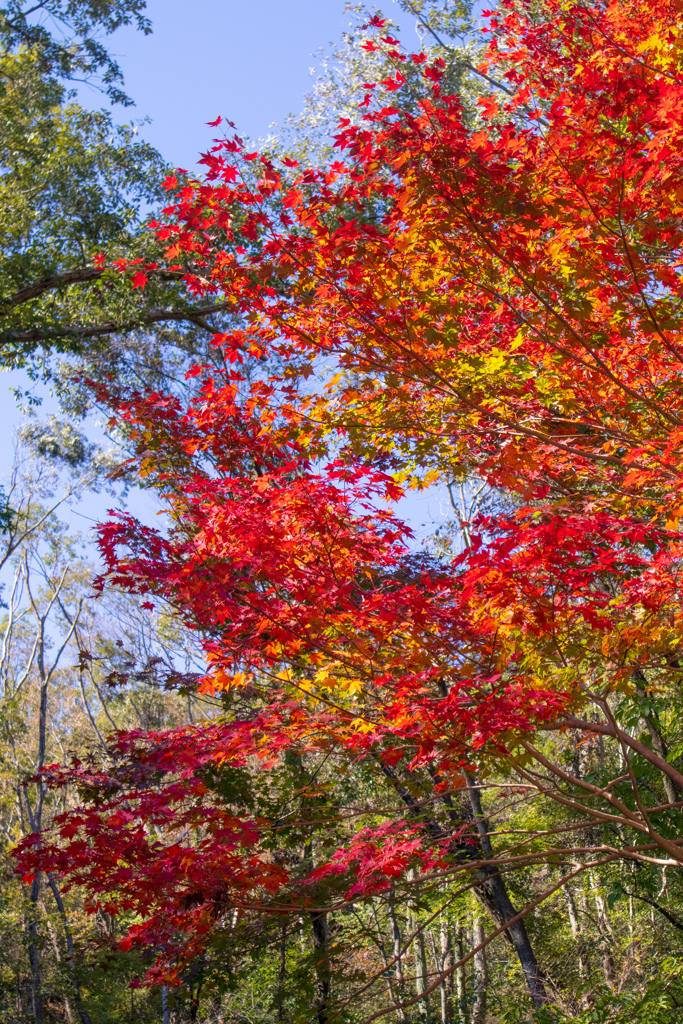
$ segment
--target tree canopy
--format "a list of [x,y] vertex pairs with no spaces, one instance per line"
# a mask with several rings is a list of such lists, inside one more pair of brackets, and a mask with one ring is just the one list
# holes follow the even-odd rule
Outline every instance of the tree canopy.
[[[683,956],[678,938],[654,972],[633,964],[634,899],[682,930],[675,908],[663,903],[668,868],[680,893],[682,795],[680,521],[683,58],[680,3],[676,0],[502,1],[487,18],[477,75],[488,87],[474,105],[452,88],[444,55],[405,52],[377,14],[364,46],[389,64],[382,82],[367,84],[360,117],[341,119],[333,157],[314,167],[252,151],[229,129],[204,158],[204,178],[167,177],[169,205],[152,226],[163,256],[96,263],[119,289],[154,295],[158,280],[174,279],[192,300],[229,316],[188,374],[185,388],[136,389],[110,375],[84,384],[125,428],[136,472],[163,497],[166,525],[153,528],[122,512],[100,526],[101,588],[118,587],[152,613],[166,607],[202,645],[205,669],[168,675],[167,684],[208,703],[210,715],[172,728],[118,730],[89,754],[42,769],[32,784],[79,792],[79,801],[21,842],[17,857],[27,885],[52,872],[86,894],[86,907],[126,923],[123,948],[148,957],[144,984],[194,992],[236,990],[260,950],[271,969],[264,1020],[423,1020],[439,1019],[485,1024],[488,946],[508,940],[506,968],[516,987],[494,1020],[664,1021],[680,1009]],[[437,480],[462,487],[454,542],[417,552],[395,506],[405,489]],[[603,990],[581,932],[574,893],[605,878],[610,897],[595,896]],[[561,895],[574,951],[566,980],[552,911]],[[621,902],[632,942],[616,967],[610,912]],[[466,950],[449,922],[467,906],[473,917]],[[366,963],[357,956],[369,934],[376,946]],[[470,1006],[462,978],[473,964]]]

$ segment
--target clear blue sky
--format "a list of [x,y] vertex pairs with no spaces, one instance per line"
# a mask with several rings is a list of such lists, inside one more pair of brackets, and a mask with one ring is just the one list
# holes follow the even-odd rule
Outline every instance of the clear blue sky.
[[[316,52],[339,39],[351,20],[343,0],[165,0],[148,0],[147,12],[153,23],[153,34],[147,37],[128,28],[110,37],[109,47],[117,56],[125,76],[127,91],[136,102],[135,115],[151,117],[152,123],[143,133],[174,165],[192,167],[199,153],[207,149],[213,136],[206,123],[220,114],[235,122],[238,131],[254,139],[266,136],[272,122],[282,123],[288,113],[300,110],[305,93],[312,87],[310,69],[316,62]],[[401,33],[410,49],[418,46],[414,18],[406,16],[393,0],[380,0],[377,6],[401,26]],[[92,94],[85,102],[99,104],[99,98]]]

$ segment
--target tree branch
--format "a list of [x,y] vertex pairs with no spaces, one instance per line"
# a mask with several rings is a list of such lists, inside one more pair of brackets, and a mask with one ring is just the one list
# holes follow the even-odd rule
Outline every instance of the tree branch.
[[213,334],[213,330],[207,323],[201,322],[201,318],[232,308],[232,303],[227,301],[210,305],[180,310],[156,310],[124,323],[109,322],[104,324],[90,327],[70,327],[53,330],[41,330],[37,329],[21,332],[0,332],[0,346],[7,346],[11,344],[17,347],[36,342],[70,338],[83,340],[130,332],[135,329],[166,321],[190,322]]
[[[79,283],[90,283],[101,279],[109,268],[105,267],[84,267],[49,276],[24,287],[5,298],[0,298],[0,310],[10,310],[49,291],[54,291],[70,284]],[[149,276],[153,276],[163,280],[180,280],[184,275],[184,271],[169,271],[151,270],[146,272]]]

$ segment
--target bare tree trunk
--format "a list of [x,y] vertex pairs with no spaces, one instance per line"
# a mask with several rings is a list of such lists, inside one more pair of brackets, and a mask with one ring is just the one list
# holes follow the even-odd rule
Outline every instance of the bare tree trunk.
[[[440,935],[441,957],[438,965],[441,973],[450,968],[453,962],[453,953],[448,922],[442,913],[440,919]],[[453,1013],[451,992],[449,988],[448,979],[444,979],[441,983],[440,989],[441,1003],[441,1018],[442,1024],[448,1024],[452,1019]]]
[[[642,716],[646,725],[652,742],[652,746],[655,751],[663,760],[667,760],[668,754],[667,747],[662,735],[659,716],[655,713]],[[672,804],[680,799],[680,791],[671,778],[662,772],[662,780],[667,800]],[[645,688],[648,684],[646,676],[641,669],[635,669],[632,676],[636,684],[635,688],[638,695],[641,699],[647,699],[647,694]]]
[[65,935],[67,950],[67,961],[70,980],[78,1013],[82,1024],[92,1024],[91,1020],[83,1002],[82,993],[76,976],[73,952],[73,935],[68,921],[64,904],[55,879],[50,873],[48,877],[48,883],[50,887],[61,918]]
[[286,977],[286,922],[284,917],[281,923],[281,930],[279,948],[278,990],[277,997],[277,1017],[278,1021],[284,1021],[284,989]]
[[582,979],[586,976],[588,969],[585,953],[581,926],[579,920],[577,908],[570,887],[566,885],[562,887],[567,900],[568,916],[573,937],[577,944],[578,950],[579,974]]
[[[523,919],[511,925],[507,931],[519,959],[534,1005],[538,1007],[547,1002],[547,994],[538,964]],[[502,925],[516,916],[516,911],[511,901],[504,883],[494,863],[482,869],[485,878],[480,887],[480,891],[487,909],[498,926]],[[489,835],[489,825],[483,813],[479,789],[474,780],[468,777],[467,784],[471,808],[480,838],[482,853],[488,861],[494,861],[494,853]]]
[[162,1024],[170,1024],[170,1019],[171,1015],[168,986],[164,985],[161,992],[162,1012]]
[[[394,966],[395,982],[398,1002],[402,1001],[404,990],[404,983],[401,950],[401,934],[395,910],[394,893],[394,889],[392,885],[389,900],[389,915],[392,927],[393,950],[394,956]],[[404,1009],[398,1011],[399,1020],[404,1021],[406,1017]]]
[[594,897],[597,913],[598,929],[600,933],[603,950],[603,972],[606,984],[613,989],[615,984],[615,970],[611,951],[613,936],[613,931],[608,918],[603,898],[597,889],[596,879],[591,876],[594,888]]
[[[38,936],[37,909],[41,880],[39,872],[31,883],[30,898],[31,911],[28,926],[29,941],[28,950],[32,981],[32,1008],[35,1024],[42,1024],[44,1016],[41,981],[41,957]],[[39,711],[39,726],[37,767],[39,771],[43,768],[45,761],[47,726],[47,691],[49,679],[45,672],[44,661],[45,645],[44,640],[45,618],[39,618],[39,630],[35,648],[37,652],[37,660],[41,681]],[[44,784],[40,779],[36,785],[36,795],[35,804],[32,808],[27,788],[25,792],[25,800],[30,826],[33,833],[37,834],[41,831],[44,794]]]
[[376,905],[372,902],[371,909],[375,923],[376,935],[373,940],[376,944],[379,950],[385,970],[385,978],[389,999],[391,1004],[396,1006],[396,1013],[399,1021],[405,1021],[405,1011],[397,1005],[401,1001],[401,997],[397,994],[395,985],[391,975],[389,958],[386,949],[383,932],[377,913]]
[[[484,859],[491,863],[480,868],[475,877],[480,879],[477,892],[482,902],[497,925],[501,927],[518,915],[510,899],[506,886],[494,861],[494,854],[489,835],[488,823],[483,814],[479,790],[472,776],[467,773],[467,787],[472,814],[480,837],[480,846]],[[548,1001],[541,972],[523,920],[519,919],[511,924],[505,933],[512,944],[519,959],[534,1005],[539,1008]],[[420,804],[402,783],[392,767],[380,762],[381,771],[395,786],[399,796],[426,828],[429,835],[436,840],[448,839],[448,834],[437,821],[425,816]],[[452,820],[457,820],[457,813],[448,794],[442,798]],[[434,781],[438,781],[438,776],[433,774]]]
[[[427,966],[424,934],[421,930],[416,938],[417,947],[416,952],[416,994],[421,997],[418,1006],[418,1010],[423,1021],[428,1021],[429,1017],[429,1002],[426,994],[427,982]],[[415,926],[419,926],[415,917]]]
[[[48,916],[46,916],[46,928],[49,933],[56,963],[61,969],[62,961],[62,956],[57,935]],[[63,994],[62,998],[64,1007],[65,1016],[69,1024],[73,1024],[73,1014],[71,1004],[67,995]]]
[[38,899],[40,891],[40,876],[36,875],[31,885],[29,901],[30,905],[29,918],[27,930],[29,936],[28,953],[31,970],[31,1007],[35,1024],[43,1024],[44,1014],[42,995],[39,942],[37,916]]
[[[419,998],[418,1007],[418,1013],[423,1021],[427,1021],[429,1013],[428,1000],[425,994],[427,985],[427,973],[426,954],[423,930],[420,929],[414,940],[415,980],[415,988],[416,994]],[[407,905],[410,917],[410,933],[415,933],[419,927],[415,898],[411,895]],[[408,879],[414,883],[416,878],[415,872],[411,869],[408,873]]]
[[[46,649],[46,624],[54,603],[58,600],[67,572],[65,568],[46,607],[40,612],[31,590],[29,561],[27,551],[24,556],[23,576],[27,592],[36,622],[36,637],[26,672],[28,672],[34,659],[40,682],[38,720],[38,747],[35,767],[38,774],[46,764],[47,741],[48,693],[50,682],[65,649],[72,636],[82,609],[83,599],[79,604],[68,631],[56,653],[49,668],[45,661]],[[30,893],[30,917],[27,928],[29,937],[28,950],[32,982],[32,1011],[36,1024],[42,1024],[45,1016],[42,996],[40,954],[37,917],[37,906],[41,883],[41,877],[39,872],[32,882]],[[29,827],[36,836],[42,831],[43,808],[46,790],[40,777],[35,785],[35,799],[32,805],[27,786],[23,791]],[[65,930],[71,975],[73,980],[73,940],[67,921],[63,903],[55,882],[48,875],[48,882],[55,898]],[[73,983],[82,1024],[92,1024],[83,1007],[78,986]]]
[[[486,1017],[488,978],[486,952],[485,947],[474,954],[473,960],[474,974],[474,999],[471,1020],[471,1024],[485,1024]],[[473,925],[473,944],[475,948],[485,939],[485,932],[481,915],[476,913]]]
[[327,921],[327,914],[323,912],[313,912],[309,915],[312,925],[316,980],[314,1006],[319,1024],[327,1024],[329,1003],[331,990],[328,943],[329,935]]
[[[466,970],[465,965],[461,964],[456,970],[456,976],[455,980],[456,986],[457,1019],[460,1024],[468,1024]],[[462,960],[465,954],[463,940],[463,930],[459,922],[457,922],[455,931],[456,937],[456,955],[458,961]]]
[[[308,914],[312,929],[315,981],[313,1006],[318,1024],[327,1024],[329,1003],[331,991],[328,941],[329,937],[327,913],[319,911],[313,911]],[[304,847],[302,862],[309,864],[311,871],[314,866],[313,843],[311,839]]]

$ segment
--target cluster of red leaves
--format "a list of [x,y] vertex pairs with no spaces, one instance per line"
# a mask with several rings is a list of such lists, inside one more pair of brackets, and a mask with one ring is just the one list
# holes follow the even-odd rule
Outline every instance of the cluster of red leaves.
[[355,880],[345,894],[347,899],[390,888],[393,880],[405,877],[406,873],[418,862],[424,871],[450,867],[445,848],[449,840],[442,840],[439,847],[425,856],[423,837],[419,828],[409,827],[404,823],[390,822],[374,828],[361,829],[345,847],[336,851],[330,860],[316,869],[311,876],[311,881],[323,880],[331,876],[350,876]]
[[208,790],[201,778],[202,770],[215,761],[217,748],[228,760],[240,742],[233,729],[205,727],[160,734],[131,733],[117,737],[110,746],[108,768],[76,762],[67,768],[52,766],[44,771],[45,781],[52,786],[77,785],[85,801],[77,811],[59,814],[53,822],[49,839],[34,834],[22,844],[22,864],[29,876],[49,865],[68,880],[68,887],[82,886],[88,895],[88,908],[116,915],[145,912],[144,922],[130,927],[123,948],[135,943],[159,948],[165,961],[187,962],[202,946],[217,917],[227,908],[255,900],[255,895],[278,891],[287,879],[284,870],[258,853],[261,826],[258,821],[241,819],[219,805],[205,801]]

